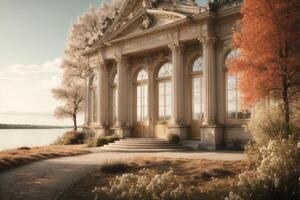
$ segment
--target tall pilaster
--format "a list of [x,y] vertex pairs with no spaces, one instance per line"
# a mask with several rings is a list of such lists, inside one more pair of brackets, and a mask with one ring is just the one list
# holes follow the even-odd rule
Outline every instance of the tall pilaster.
[[216,124],[216,106],[217,108],[216,101],[216,59],[215,48],[216,38],[214,37],[205,37],[200,39],[201,44],[202,42],[203,50],[204,66],[205,66],[204,70],[204,74],[205,96],[205,102],[204,123],[210,125]]
[[216,115],[217,107],[217,88],[216,57],[216,51],[215,47],[216,43],[216,38],[213,36],[204,36],[206,37],[201,36],[199,39],[202,45],[204,62],[204,77],[205,99],[204,125],[201,128],[201,143],[203,148],[207,149],[214,150],[222,148],[223,144],[223,138],[222,129],[217,122],[217,113]]
[[224,41],[220,40],[219,40],[216,45],[216,63],[217,89],[217,118],[217,122],[221,124],[223,124],[225,123],[226,111],[226,85],[226,73],[224,69],[225,51],[224,49],[225,47]]
[[172,117],[172,121],[169,127],[169,132],[172,133],[178,134],[181,138],[182,139],[186,139],[187,137],[187,129],[184,114],[184,105],[185,107],[184,101],[185,97],[184,96],[184,74],[183,57],[183,53],[184,49],[182,45],[178,43],[173,43],[169,45],[169,47],[172,52],[172,63],[173,67],[172,74],[172,99],[173,105],[172,103],[173,108]]
[[90,122],[90,117],[91,113],[90,106],[90,94],[91,96],[90,91],[90,76],[87,76],[85,79],[85,126],[89,126]]
[[116,127],[117,133],[120,137],[124,138],[130,136],[130,131],[128,126],[127,115],[128,117],[127,111],[129,99],[128,92],[128,86],[127,82],[128,76],[127,72],[128,64],[128,58],[124,56],[118,56],[117,58],[116,56],[117,66],[118,79],[117,86],[117,122]]
[[98,132],[100,136],[101,135],[104,136],[109,134],[108,119],[108,111],[109,113],[108,107],[109,109],[108,102],[109,95],[108,92],[108,73],[105,62],[104,60],[101,60],[97,69],[98,83],[98,116],[99,128]]

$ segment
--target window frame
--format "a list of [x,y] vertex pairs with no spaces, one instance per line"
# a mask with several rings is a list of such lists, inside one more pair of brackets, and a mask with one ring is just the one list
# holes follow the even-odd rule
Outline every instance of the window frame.
[[[157,113],[156,115],[158,120],[156,121],[159,123],[167,123],[171,121],[173,113],[173,101],[172,86],[173,88],[172,81],[172,74],[173,66],[171,62],[165,62],[161,64],[157,71],[155,81],[156,79],[156,92],[157,106],[156,104]],[[167,96],[166,91],[166,83],[170,83],[171,87],[171,102],[170,108],[171,106],[171,111],[170,118],[167,118],[166,115],[166,100]],[[159,94],[160,90],[159,86],[162,82],[164,85],[164,114],[163,119],[161,118],[159,109],[160,107],[159,101],[160,96]],[[171,68],[171,71],[169,76],[159,76],[159,73],[162,67],[167,64],[170,64]]]
[[[234,55],[229,58],[231,58],[238,56],[239,52],[236,53],[236,51],[239,51],[239,49],[231,49],[226,53],[224,61],[225,81],[225,100],[226,104],[225,115],[225,119],[227,123],[231,124],[235,124],[246,123],[250,120],[252,115],[251,110],[251,108],[248,109],[250,116],[247,118],[240,118],[238,117],[239,113],[242,113],[241,107],[240,93],[239,89],[238,88],[238,74],[229,74],[228,69],[229,71],[229,68],[227,62],[228,61],[229,57],[232,52],[235,52]],[[230,118],[228,109],[229,107],[229,84],[228,80],[229,76],[231,76],[235,78],[235,118]]]
[[[190,87],[191,95],[191,120],[194,121],[198,121],[203,122],[204,120],[205,101],[205,96],[203,84],[204,80],[204,68],[203,57],[200,55],[196,55],[192,60],[189,72],[190,74],[191,82],[190,80],[191,89]],[[200,109],[202,113],[202,117],[198,118],[194,118],[194,79],[197,79],[195,78],[200,78],[201,82],[200,99]],[[194,71],[194,66],[195,62],[200,58],[202,59],[202,69],[198,70],[199,71]]]
[[[140,68],[137,72],[134,80],[135,92],[135,119],[137,123],[144,123],[148,121],[149,119],[149,88],[148,84],[149,78],[149,71],[144,68]],[[138,119],[138,100],[137,91],[139,87],[143,87],[141,89],[141,91],[147,92],[146,98],[142,93],[141,100],[141,119]],[[143,72],[143,71],[147,73],[147,77],[146,79],[138,80],[138,77],[141,72]],[[145,97],[147,102],[146,106],[146,110],[144,110],[145,106]],[[147,113],[146,114],[146,115],[143,114]]]

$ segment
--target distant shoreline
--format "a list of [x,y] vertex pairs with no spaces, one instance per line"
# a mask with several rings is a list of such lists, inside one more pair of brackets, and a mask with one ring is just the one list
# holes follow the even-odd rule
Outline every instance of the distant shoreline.
[[72,126],[59,126],[43,125],[36,125],[20,124],[0,124],[0,129],[61,129],[72,128]]

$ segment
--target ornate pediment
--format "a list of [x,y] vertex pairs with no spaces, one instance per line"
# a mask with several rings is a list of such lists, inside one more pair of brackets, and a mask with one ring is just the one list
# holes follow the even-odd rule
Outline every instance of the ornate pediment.
[[115,39],[123,37],[127,35],[133,34],[147,30],[156,27],[165,25],[187,17],[187,16],[195,14],[201,12],[201,10],[195,2],[194,0],[125,0],[122,6],[118,11],[117,15],[114,17],[113,21],[106,20],[103,27],[104,33],[102,38],[92,46],[97,46]]
[[184,15],[177,13],[169,11],[156,10],[148,9],[150,10],[145,10],[137,15],[136,19],[135,19],[127,24],[122,28],[120,30],[116,35],[110,39],[114,40],[121,37],[125,37],[125,36],[134,34],[150,29],[162,26],[176,21],[179,20],[186,18],[186,15]]

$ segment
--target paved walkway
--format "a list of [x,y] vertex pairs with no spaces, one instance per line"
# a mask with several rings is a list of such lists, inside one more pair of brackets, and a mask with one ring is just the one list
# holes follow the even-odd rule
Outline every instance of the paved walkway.
[[75,181],[86,174],[94,170],[98,169],[101,164],[112,161],[117,161],[130,159],[135,157],[151,155],[152,156],[180,158],[204,159],[225,160],[241,160],[246,158],[242,153],[216,152],[170,152],[138,153],[129,153],[103,152],[99,151],[90,154],[78,156],[53,159],[36,162],[25,166],[10,170],[1,174],[0,175],[0,200],[56,200],[60,194]]

